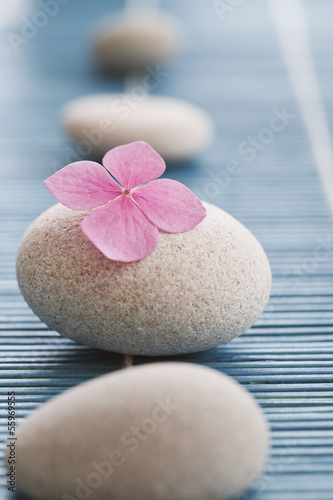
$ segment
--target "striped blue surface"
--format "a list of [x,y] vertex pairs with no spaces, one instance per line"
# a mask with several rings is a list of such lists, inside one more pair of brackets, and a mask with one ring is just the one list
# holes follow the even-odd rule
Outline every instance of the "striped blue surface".
[[[165,0],[161,5],[182,18],[188,32],[188,43],[183,53],[165,66],[168,73],[155,92],[193,100],[205,108],[216,121],[217,137],[210,149],[189,164],[170,166],[166,175],[187,184],[193,191],[237,217],[258,237],[269,257],[274,277],[272,296],[265,313],[248,332],[231,343],[206,352],[175,358],[212,367],[234,377],[255,396],[267,415],[272,433],[272,453],[265,473],[245,497],[252,500],[333,500],[333,246],[332,221],[301,118],[280,53],[273,25],[264,0],[241,2],[221,20],[212,2]],[[12,52],[7,31],[19,33],[24,19],[8,28],[2,39],[0,82],[0,142],[1,222],[0,297],[1,372],[0,435],[3,450],[6,436],[6,394],[8,389],[17,391],[17,418],[21,419],[51,397],[81,382],[121,367],[124,360],[122,356],[96,351],[67,340],[48,330],[31,312],[20,295],[15,278],[15,254],[24,231],[35,217],[55,201],[43,186],[43,180],[66,162],[68,147],[75,147],[62,131],[58,118],[59,108],[71,98],[91,92],[123,90],[124,82],[120,79],[107,79],[96,72],[90,50],[89,35],[94,20],[123,5],[122,1],[70,0],[29,42],[21,46],[18,54]],[[332,58],[333,32],[330,27],[333,5],[329,0],[303,2],[307,10],[312,47],[328,118],[332,127]],[[285,108],[294,116],[284,130],[274,135],[251,162],[237,149],[250,136],[258,136],[277,111]],[[227,162],[238,161],[241,171],[224,186],[214,183],[217,175],[224,178]],[[5,467],[0,463],[0,499],[14,498],[6,489]],[[29,19],[40,9],[37,2],[32,2]],[[134,364],[150,362],[147,358],[134,358]]]

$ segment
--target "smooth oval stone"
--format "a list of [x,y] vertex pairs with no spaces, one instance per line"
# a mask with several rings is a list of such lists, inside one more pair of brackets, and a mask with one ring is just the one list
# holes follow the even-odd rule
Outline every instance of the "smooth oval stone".
[[170,355],[205,350],[231,340],[247,330],[261,314],[269,297],[271,282],[271,273],[267,258],[260,244],[246,228],[220,208],[206,204],[208,216],[191,231],[179,234],[160,233],[158,248],[147,258],[138,262],[126,264],[109,260],[90,242],[81,229],[80,221],[91,212],[74,211],[58,204],[43,213],[27,231],[19,248],[17,262],[17,277],[23,295],[34,312],[53,330],[80,343],[97,348],[126,354],[157,355]]
[[130,72],[143,70],[148,66],[153,66],[173,54],[182,43],[183,36],[179,21],[170,15],[164,13],[144,12],[136,11],[116,15],[106,21],[104,19],[98,28],[98,34],[95,40],[95,53],[100,64],[104,69],[115,72]]
[[122,370],[100,377],[69,390],[45,404],[19,426],[17,434],[17,489],[34,499],[63,500],[83,499],[100,500],[222,500],[230,498],[246,489],[265,464],[268,448],[268,435],[265,420],[254,398],[236,382],[229,377],[209,368],[183,363],[156,363]]
[[[213,136],[213,125],[209,116],[199,107],[186,101],[174,98],[161,96],[148,96],[143,86],[138,85],[129,94],[105,94],[91,95],[79,98],[68,104],[63,111],[64,126],[73,139],[78,143],[77,152],[83,156],[91,154],[103,155],[114,147],[136,141],[144,141],[148,143],[167,161],[176,161],[185,160],[197,154],[209,145]],[[155,76],[148,75],[152,82]]]

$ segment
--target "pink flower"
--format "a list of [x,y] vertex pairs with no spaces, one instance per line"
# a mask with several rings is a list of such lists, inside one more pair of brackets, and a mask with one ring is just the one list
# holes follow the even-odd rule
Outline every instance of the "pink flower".
[[85,234],[100,251],[108,258],[116,261],[131,262],[146,258],[156,249],[159,237],[159,229],[169,233],[181,233],[191,230],[205,218],[206,210],[200,201],[187,187],[176,181],[165,179],[154,180],[164,173],[165,167],[163,159],[145,142],[133,142],[133,143],[115,148],[108,152],[103,159],[103,165],[90,161],[75,162],[63,168],[45,181],[46,186],[59,202],[73,210],[85,210],[96,209],[82,221],[81,226]]

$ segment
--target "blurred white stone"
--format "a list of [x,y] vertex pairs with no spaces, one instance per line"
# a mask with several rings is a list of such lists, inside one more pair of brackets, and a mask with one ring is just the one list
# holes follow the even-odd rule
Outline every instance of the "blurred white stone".
[[95,52],[100,65],[107,70],[117,72],[132,72],[144,70],[146,66],[158,63],[176,52],[181,45],[184,31],[178,20],[169,14],[146,11],[129,10],[122,14],[116,14],[108,20],[102,22],[96,30],[95,45]]
[[121,145],[140,140],[147,142],[167,161],[185,160],[194,156],[207,147],[213,139],[214,127],[211,119],[205,111],[190,102],[166,96],[151,96],[147,94],[149,85],[156,85],[156,78],[162,78],[153,70],[143,77],[141,84],[132,88],[131,92],[124,94],[98,94],[81,97],[69,103],[63,110],[63,120],[65,128],[74,140],[78,142],[77,151],[81,156],[86,156],[93,152],[101,156],[112,148]]

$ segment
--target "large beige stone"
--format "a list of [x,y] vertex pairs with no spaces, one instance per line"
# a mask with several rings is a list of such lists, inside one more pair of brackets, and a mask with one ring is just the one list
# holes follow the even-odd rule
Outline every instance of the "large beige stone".
[[45,404],[22,423],[17,432],[17,489],[35,500],[76,500],[226,500],[246,489],[264,465],[268,448],[267,427],[261,411],[252,396],[232,379],[209,368],[182,363],[157,363],[123,370],[98,378],[68,391]]
[[114,147],[137,141],[144,141],[151,145],[166,161],[180,161],[193,157],[207,147],[212,140],[214,127],[211,119],[203,109],[189,102],[179,99],[163,96],[151,96],[147,94],[148,85],[154,84],[154,76],[148,74],[129,92],[122,94],[96,94],[80,97],[70,102],[64,107],[62,115],[65,128],[73,139],[77,142],[77,150],[83,157],[90,153],[101,156]]
[[17,257],[17,277],[23,295],[34,312],[52,329],[76,341],[93,347],[127,354],[158,355],[170,355],[204,350],[229,341],[247,330],[261,314],[270,295],[271,273],[267,258],[260,244],[248,230],[231,216],[217,207],[207,204],[207,217],[191,231],[180,234],[161,233],[157,249],[147,258],[138,262],[126,264],[109,260],[90,242],[81,229],[80,221],[91,212],[73,211],[59,204],[44,212],[30,227],[22,240]]

